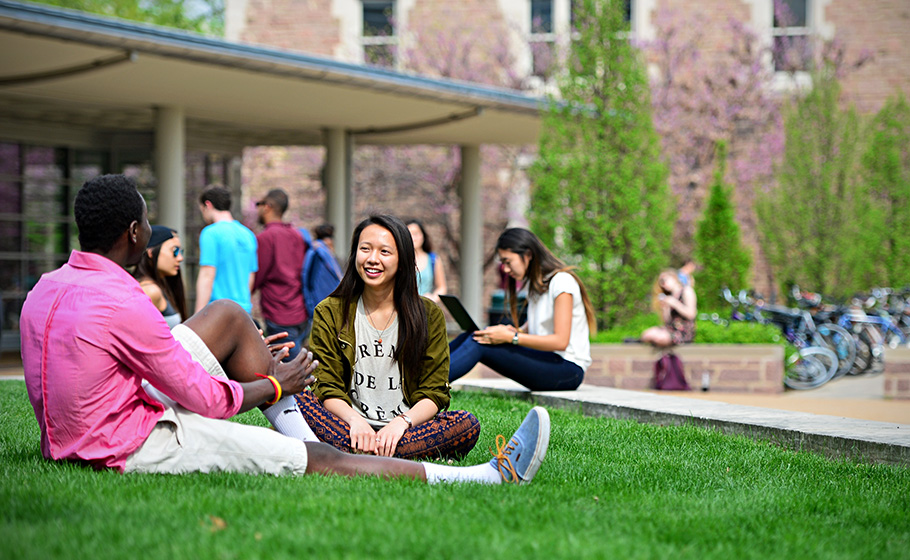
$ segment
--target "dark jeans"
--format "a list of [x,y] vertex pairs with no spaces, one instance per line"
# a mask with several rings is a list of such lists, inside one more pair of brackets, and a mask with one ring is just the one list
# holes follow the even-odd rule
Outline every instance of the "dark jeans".
[[283,361],[289,361],[295,358],[299,354],[303,347],[303,343],[306,339],[309,333],[310,322],[306,322],[302,324],[289,326],[279,325],[265,318],[266,328],[266,333],[270,335],[282,332],[287,332],[288,336],[284,339],[280,339],[277,343],[286,342],[294,342],[295,346],[289,350],[289,356]]
[[541,351],[511,344],[485,345],[477,343],[469,332],[464,332],[450,343],[450,381],[456,380],[468,373],[478,362],[534,391],[565,390],[574,390],[583,382],[584,372],[579,366],[566,360],[554,352]]

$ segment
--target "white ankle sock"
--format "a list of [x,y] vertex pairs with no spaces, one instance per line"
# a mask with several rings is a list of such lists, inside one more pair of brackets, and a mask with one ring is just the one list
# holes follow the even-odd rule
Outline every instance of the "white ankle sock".
[[297,405],[297,403],[293,395],[283,397],[276,403],[262,412],[279,433],[303,441],[318,442],[319,440],[307,423]]
[[422,464],[425,469],[428,484],[460,482],[478,482],[488,484],[499,484],[503,481],[500,473],[491,465],[487,463],[479,465],[464,467],[460,467],[424,462]]

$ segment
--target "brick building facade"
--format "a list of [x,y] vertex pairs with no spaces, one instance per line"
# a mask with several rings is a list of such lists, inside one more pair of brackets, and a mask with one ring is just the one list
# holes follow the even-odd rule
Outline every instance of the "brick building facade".
[[[455,3],[436,0],[227,0],[226,38],[317,54],[355,63],[378,63],[404,70],[415,67],[409,57],[430,46],[415,43],[415,32],[463,33],[479,27],[491,28],[508,47],[512,78],[501,83],[543,94],[547,89],[546,79],[541,76],[542,56],[566,46],[571,39],[571,0],[465,0]],[[627,10],[632,39],[644,42],[656,39],[658,14],[669,13],[698,21],[700,45],[707,56],[722,51],[730,41],[727,22],[732,18],[748,26],[765,48],[779,41],[813,37],[843,43],[845,60],[869,59],[868,63],[846,74],[842,82],[844,98],[864,114],[874,113],[898,90],[910,95],[910,0],[869,0],[861,4],[848,0],[788,0],[784,2],[793,12],[792,22],[775,17],[773,0],[630,0]],[[762,292],[771,292],[773,279],[760,249],[751,202],[734,194],[745,242],[752,248],[754,285]],[[527,180],[514,180],[518,157],[487,168],[490,176],[484,178],[485,188],[527,190]],[[709,172],[687,194],[697,214],[708,191]],[[774,88],[785,92],[795,80],[808,79],[800,72],[776,75]],[[517,192],[497,197],[501,200],[526,198],[527,192]],[[420,201],[403,205],[419,215]],[[676,230],[694,231],[692,218]],[[488,271],[490,283],[495,283],[494,271]],[[457,278],[449,285],[457,292]],[[777,64],[769,54],[767,65]],[[692,248],[684,244],[683,254]],[[429,72],[424,64],[420,72]]]

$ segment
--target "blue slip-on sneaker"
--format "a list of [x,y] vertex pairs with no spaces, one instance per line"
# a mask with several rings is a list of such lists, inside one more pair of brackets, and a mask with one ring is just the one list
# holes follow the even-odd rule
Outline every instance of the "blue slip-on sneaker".
[[550,422],[547,410],[536,405],[529,413],[507,444],[504,436],[498,435],[496,439],[497,450],[490,464],[499,471],[504,483],[527,484],[534,478],[547,452],[550,432]]

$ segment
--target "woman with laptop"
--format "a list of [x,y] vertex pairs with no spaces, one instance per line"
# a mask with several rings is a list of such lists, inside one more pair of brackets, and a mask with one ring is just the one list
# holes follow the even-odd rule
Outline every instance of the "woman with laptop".
[[347,268],[339,285],[331,295],[316,306],[309,347],[319,362],[312,391],[297,395],[298,405],[307,422],[319,439],[345,451],[414,459],[432,457],[459,457],[467,454],[476,444],[480,429],[478,419],[466,411],[449,411],[449,353],[444,315],[435,303],[418,295],[414,246],[407,226],[397,217],[382,215],[368,218],[359,224],[353,233]]
[[[591,363],[589,335],[596,329],[593,308],[583,284],[575,272],[549,251],[536,235],[522,227],[505,230],[497,241],[496,247],[503,269],[508,275],[508,292],[513,325],[493,325],[481,330],[463,333],[450,343],[451,362],[449,380],[454,381],[468,373],[478,362],[532,390],[574,390],[581,384],[586,370]],[[518,329],[517,288],[518,283],[528,286],[528,321]]]

